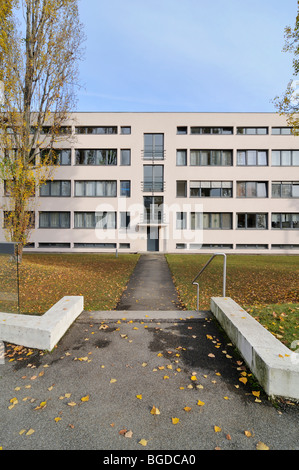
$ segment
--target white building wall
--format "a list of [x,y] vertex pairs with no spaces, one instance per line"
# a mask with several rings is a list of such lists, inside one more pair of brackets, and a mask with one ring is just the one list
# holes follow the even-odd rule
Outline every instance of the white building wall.
[[[284,117],[270,113],[77,113],[72,116],[77,126],[118,126],[118,133],[110,135],[75,135],[72,145],[72,166],[59,166],[54,173],[54,180],[71,180],[71,197],[39,197],[36,209],[36,228],[32,234],[30,251],[115,251],[115,248],[75,248],[75,243],[113,243],[120,252],[140,252],[147,251],[147,224],[142,224],[142,213],[136,215],[132,212],[137,206],[142,212],[143,196],[153,194],[142,191],[143,173],[143,165],[151,162],[143,160],[144,140],[144,133],[164,133],[165,159],[154,164],[164,164],[164,175],[165,187],[163,192],[153,193],[163,196],[166,209],[170,209],[170,217],[158,224],[159,236],[159,251],[170,252],[201,252],[226,251],[230,253],[286,253],[299,254],[299,229],[271,229],[271,213],[299,213],[299,198],[272,198],[271,189],[272,181],[299,181],[299,166],[272,166],[271,162],[272,150],[299,150],[299,138],[291,135],[272,135],[271,127],[288,127]],[[108,233],[102,230],[74,228],[74,212],[95,212],[107,209],[106,204],[117,213],[117,229],[113,232]],[[190,212],[198,210],[202,204],[203,213],[232,213],[232,229],[206,229],[202,231],[190,231]],[[74,184],[75,180],[117,180],[117,197],[108,198],[74,196]],[[233,198],[198,198],[190,197],[190,184],[192,180],[207,181],[233,181]],[[118,162],[116,166],[84,166],[75,164],[75,149],[117,149]],[[233,166],[190,166],[190,152],[193,149],[233,150]],[[71,211],[71,224],[69,229],[39,229],[39,211]],[[268,198],[237,198],[237,181],[268,181]],[[242,149],[247,150],[268,150],[268,166],[237,166],[237,151]],[[248,213],[266,213],[268,218],[268,230],[237,228],[237,212]],[[234,127],[233,135],[190,135],[190,126],[207,127]],[[175,240],[175,211],[187,211],[187,231],[177,232]],[[237,127],[268,127],[268,135],[237,135]],[[131,211],[131,227],[129,232],[119,228],[119,211]],[[120,180],[131,180],[131,198],[119,197]],[[120,149],[131,149],[131,166],[120,166]],[[187,166],[176,166],[176,149],[187,149]],[[179,179],[187,182],[187,197],[176,197],[176,183]],[[131,126],[131,134],[123,136],[120,132],[121,126]],[[177,135],[177,126],[186,126],[188,130],[187,135]],[[236,245],[267,245],[267,249],[253,247],[239,249]],[[202,249],[190,249],[190,244],[204,244]],[[53,243],[53,247],[40,248],[39,243]],[[69,243],[70,249],[54,245],[58,243]],[[129,248],[121,248],[120,243],[130,243]],[[285,248],[274,248],[270,245],[289,245]],[[227,249],[216,245],[232,245]],[[69,149],[69,143],[65,143],[65,147]],[[4,239],[3,231],[0,237]],[[291,245],[298,245],[296,249]]]

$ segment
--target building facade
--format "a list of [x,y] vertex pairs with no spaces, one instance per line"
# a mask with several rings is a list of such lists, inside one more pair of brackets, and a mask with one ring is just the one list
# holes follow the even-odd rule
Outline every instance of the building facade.
[[[202,253],[219,251],[233,253],[299,254],[299,138],[292,135],[284,117],[270,113],[74,113],[70,122],[72,138],[57,147],[57,159],[59,163],[55,168],[52,180],[40,188],[33,220],[34,228],[27,251],[94,252],[140,252],[151,251],[187,253],[191,252]],[[4,184],[2,197],[7,197]]]

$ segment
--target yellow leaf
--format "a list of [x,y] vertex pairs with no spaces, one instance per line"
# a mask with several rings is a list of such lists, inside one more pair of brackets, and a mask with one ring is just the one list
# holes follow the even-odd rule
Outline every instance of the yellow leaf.
[[259,450],[269,450],[269,447],[265,444],[263,442],[259,441],[256,446],[256,449]]
[[205,403],[200,400],[198,400],[197,405],[199,406],[203,406]]
[[252,391],[252,394],[257,397],[261,396],[260,395],[260,391]]
[[179,422],[179,418],[172,418],[172,422],[174,425],[178,423]]
[[165,379],[169,379],[169,376],[166,375],[162,378]]
[[192,381],[196,381],[197,379],[198,378],[194,375],[192,375],[191,378]]
[[244,434],[247,436],[245,437],[251,437],[252,435],[253,434],[249,431],[247,430],[245,432],[244,430]]
[[26,432],[26,436],[30,436],[31,435],[35,432],[34,429],[29,429],[27,433]]
[[245,384],[247,383],[247,378],[246,377],[243,377],[239,378],[239,380],[240,381]]
[[148,441],[144,439],[141,439],[139,442],[139,444],[143,445],[141,446],[146,446]]
[[159,357],[163,357],[163,354],[162,353],[158,353],[157,356]]
[[40,403],[41,404],[34,409],[36,410],[43,409],[46,405],[46,403],[48,402],[44,401]]
[[110,383],[114,383],[118,380],[112,378],[110,381]]
[[151,411],[151,414],[155,415],[159,415],[160,413],[159,409],[154,406],[153,407]]
[[191,411],[191,407],[186,406],[185,408],[184,406],[184,411],[188,412]]
[[221,431],[221,427],[215,426],[214,427],[214,431],[216,432],[220,432]]
[[83,402],[85,402],[89,401],[89,395],[87,395],[81,398],[82,403]]
[[10,403],[13,403],[14,405],[18,403],[18,401],[16,397],[15,397],[11,399],[10,398]]
[[76,403],[74,402],[69,402],[68,405],[71,406],[76,406]]
[[19,435],[21,435],[25,433],[26,431],[27,430],[23,429],[19,432]]
[[141,400],[142,398],[142,394],[138,395],[136,395],[136,399],[137,398]]
[[58,417],[54,418],[55,423],[56,422],[58,422],[62,419],[59,417]]

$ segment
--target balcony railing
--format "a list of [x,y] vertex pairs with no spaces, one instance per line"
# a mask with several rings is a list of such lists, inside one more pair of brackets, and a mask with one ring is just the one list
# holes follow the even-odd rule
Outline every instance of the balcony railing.
[[143,160],[148,160],[153,161],[160,160],[165,160],[165,150],[163,149],[146,149],[142,150],[142,156]]
[[159,181],[142,181],[141,183],[141,187],[143,192],[163,192],[165,188],[165,182],[163,181],[157,180]]

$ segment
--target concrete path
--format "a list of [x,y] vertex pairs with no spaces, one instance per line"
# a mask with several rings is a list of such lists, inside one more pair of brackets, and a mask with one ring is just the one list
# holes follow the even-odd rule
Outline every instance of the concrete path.
[[[181,456],[195,454],[197,467],[202,465],[202,456],[198,455],[198,450],[255,450],[262,443],[272,450],[299,450],[299,406],[285,401],[274,407],[252,379],[251,374],[231,343],[210,314],[169,309],[176,300],[172,285],[165,281],[166,269],[161,257],[150,256],[141,258],[119,307],[127,309],[110,312],[83,312],[51,353],[5,345],[6,353],[4,363],[0,364],[0,448],[7,450],[102,450],[95,454],[97,465],[105,463],[107,459],[132,456],[137,459],[134,466],[139,468],[147,463],[147,456],[156,453],[166,454],[172,451]],[[140,284],[151,277],[151,290],[147,292],[148,283]],[[157,294],[157,284],[162,284],[164,288]],[[156,268],[149,274],[150,263]],[[224,454],[218,452],[223,464]],[[166,291],[171,292],[168,302]],[[136,291],[131,290],[136,282]],[[155,276],[159,283],[153,283]],[[156,415],[151,411],[156,407]]]
[[154,253],[141,255],[139,260],[131,277],[126,290],[123,295],[117,307],[117,310],[133,310],[141,311],[148,310],[152,311],[161,310],[181,310],[181,307],[168,265],[164,255]]

